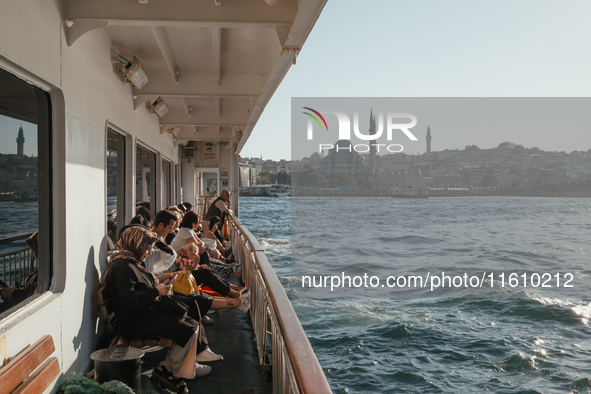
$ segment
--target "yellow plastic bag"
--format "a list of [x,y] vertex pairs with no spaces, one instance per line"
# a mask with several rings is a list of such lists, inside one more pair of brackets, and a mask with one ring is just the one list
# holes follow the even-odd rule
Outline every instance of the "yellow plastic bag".
[[189,295],[193,293],[199,293],[199,288],[194,278],[191,273],[181,272],[173,283],[173,287],[172,288],[173,292],[185,295]]

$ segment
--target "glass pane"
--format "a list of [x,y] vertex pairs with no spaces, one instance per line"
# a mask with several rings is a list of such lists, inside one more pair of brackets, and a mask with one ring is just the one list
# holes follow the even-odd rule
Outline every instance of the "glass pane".
[[[0,303],[0,319],[14,311],[15,307],[36,293],[47,290],[50,278],[49,225],[50,189],[44,183],[40,186],[40,179],[46,179],[51,172],[50,165],[45,161],[49,156],[48,148],[39,153],[38,145],[48,146],[49,130],[48,116],[50,109],[46,93],[0,70],[0,224]],[[43,223],[40,227],[40,213],[44,217]],[[43,140],[43,144],[38,143],[39,138]],[[39,173],[40,169],[43,173],[42,178]],[[44,165],[39,167],[40,160]],[[43,119],[40,125],[38,119]],[[44,211],[40,212],[40,205]]]
[[152,217],[154,216],[155,204],[155,189],[154,191],[155,180],[153,176],[155,167],[155,154],[138,145],[136,148],[136,206],[145,206],[150,212]]
[[106,198],[107,202],[107,235],[111,241],[108,244],[108,251],[114,250],[117,239],[118,229],[125,225],[125,138],[126,137],[108,128],[107,141],[107,194]]

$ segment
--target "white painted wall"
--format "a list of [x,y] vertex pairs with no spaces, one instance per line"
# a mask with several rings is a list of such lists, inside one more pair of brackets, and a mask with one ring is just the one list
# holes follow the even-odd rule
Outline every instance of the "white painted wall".
[[[90,354],[96,347],[99,337],[98,311],[93,298],[99,274],[100,259],[104,259],[106,215],[105,196],[105,158],[106,126],[109,121],[131,136],[127,141],[128,147],[138,138],[153,149],[176,162],[179,151],[173,146],[171,134],[160,135],[157,117],[141,106],[134,112],[130,84],[124,84],[114,71],[111,61],[112,44],[103,29],[91,31],[80,38],[70,48],[66,44],[58,2],[51,0],[28,0],[24,1],[2,1],[0,15],[0,67],[53,92],[56,98],[63,94],[63,102],[54,102],[54,130],[56,185],[55,199],[57,208],[54,213],[55,272],[52,290],[6,319],[0,321],[0,334],[5,340],[0,342],[0,356],[13,356],[23,348],[46,334],[52,334],[63,374],[87,371],[91,365]],[[55,391],[59,385],[60,379],[47,391]],[[128,167],[127,176],[133,180],[132,168]],[[135,156],[126,158],[135,164]],[[134,201],[134,196],[128,194],[128,201]]]

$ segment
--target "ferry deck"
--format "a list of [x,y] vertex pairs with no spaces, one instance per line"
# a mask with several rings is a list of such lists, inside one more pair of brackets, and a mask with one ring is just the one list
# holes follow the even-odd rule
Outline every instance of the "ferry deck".
[[[329,393],[330,387],[290,303],[261,246],[239,220],[239,155],[264,109],[298,55],[325,4],[326,0],[82,0],[28,0],[0,2],[0,121],[0,133],[13,133],[3,125],[22,121],[26,130],[24,137],[17,137],[18,153],[2,152],[1,194],[35,190],[36,201],[19,204],[19,211],[34,205],[34,225],[27,228],[5,222],[0,242],[3,290],[19,288],[33,270],[37,275],[30,295],[0,312],[0,355],[3,365],[45,334],[53,339],[59,374],[40,392],[55,393],[67,375],[91,370],[90,357],[109,324],[99,316],[96,295],[98,280],[107,263],[107,218],[115,219],[118,228],[130,221],[140,202],[149,202],[152,216],[162,208],[188,200],[198,207],[210,183],[232,192],[231,242],[238,260],[244,264],[242,278],[252,293],[250,316],[234,319],[233,313],[222,314],[209,332],[213,348],[224,355],[225,361],[214,364],[211,379],[201,381],[214,392]],[[24,241],[23,232],[39,231],[36,258]],[[26,182],[11,168],[36,163]],[[235,375],[229,374],[236,365],[258,367]],[[191,393],[202,389],[197,379],[190,382]],[[246,347],[233,350],[235,342],[242,342]],[[252,335],[244,330],[252,323]],[[223,325],[224,331],[216,331],[216,325]]]

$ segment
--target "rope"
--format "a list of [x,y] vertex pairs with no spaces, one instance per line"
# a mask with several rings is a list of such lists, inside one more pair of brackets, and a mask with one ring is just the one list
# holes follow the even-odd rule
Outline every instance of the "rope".
[[[103,383],[102,385],[83,374],[77,375],[72,374],[64,380],[64,382],[59,392],[65,394],[134,394],[134,391],[130,387],[119,381],[115,380]],[[167,390],[161,387],[158,381],[142,374],[141,379],[142,394],[168,394]]]

